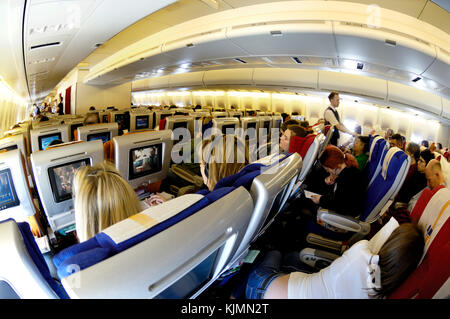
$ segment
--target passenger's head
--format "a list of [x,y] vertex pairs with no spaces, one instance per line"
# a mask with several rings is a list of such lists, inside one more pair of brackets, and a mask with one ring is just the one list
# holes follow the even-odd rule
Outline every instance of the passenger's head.
[[361,135],[356,138],[356,141],[354,145],[353,150],[356,155],[365,154],[369,152],[369,142],[370,140],[368,136],[361,136]]
[[87,125],[96,124],[100,123],[100,118],[98,112],[92,112],[87,114],[84,121],[84,125]]
[[91,106],[89,109],[89,111],[95,111],[96,110],[95,106]]
[[433,142],[432,142],[429,148],[431,152],[435,152],[436,150],[436,144]]
[[113,165],[104,161],[93,166],[88,166],[80,168],[75,175],[73,183],[76,230],[80,242],[86,241],[108,227],[141,211],[140,203],[135,192],[128,183],[120,175]]
[[281,133],[285,132],[289,125],[299,125],[300,123],[299,121],[294,119],[291,119],[286,121],[281,124],[280,129]]
[[421,143],[421,146],[423,146],[427,148],[429,147],[429,142],[427,140],[423,140]]
[[378,297],[387,297],[397,289],[408,277],[416,268],[422,256],[424,247],[424,238],[420,229],[416,224],[404,223],[395,229],[379,251],[379,260],[378,264],[381,272],[381,288],[375,289]]
[[389,140],[390,145],[391,149],[393,147],[397,147],[401,149],[403,148],[403,140],[401,135],[397,133],[397,134],[392,135]]
[[48,145],[48,147],[54,146],[65,143],[63,141],[59,139],[54,139],[56,140],[52,140]]
[[290,120],[290,115],[286,113],[281,113],[281,117],[283,118],[283,123],[289,120]]
[[202,142],[202,161],[200,167],[201,173],[205,184],[209,190],[213,190],[218,181],[225,177],[232,175],[238,172],[249,163],[249,153],[248,148],[243,141],[234,135],[223,135],[219,136],[214,136]]
[[307,133],[305,128],[299,125],[288,125],[286,129],[282,134],[280,138],[280,150],[283,152],[288,152],[289,150],[290,142],[292,137],[296,136],[300,137],[304,137],[308,134]]
[[432,189],[444,183],[445,181],[441,166],[441,163],[437,160],[432,158],[426,167],[425,172],[427,181],[427,185]]
[[420,156],[418,162],[417,160],[418,167],[417,167],[419,172],[425,173],[425,169],[429,162],[433,159],[434,159],[434,154],[429,151],[431,150],[427,149],[426,149],[421,152],[420,151]]
[[334,175],[338,175],[345,167],[358,167],[358,163],[353,156],[349,154],[345,154],[337,147],[332,145],[328,145],[325,149],[321,157],[320,158],[320,162],[323,168],[329,173]]
[[306,121],[301,121],[300,124],[300,126],[305,127],[303,128],[307,128],[309,125],[309,121],[305,120]]
[[417,144],[413,142],[409,142],[406,147],[406,153],[410,156],[412,163],[412,164],[417,163],[420,157],[420,146]]
[[389,127],[386,131],[384,138],[387,140],[391,139],[390,138],[394,133],[394,131],[390,128]]
[[442,148],[443,148],[441,143],[436,143],[436,146],[439,152],[440,150],[441,152]]
[[339,93],[335,91],[334,91],[329,94],[328,98],[330,102],[330,105],[336,108],[339,106],[340,100]]

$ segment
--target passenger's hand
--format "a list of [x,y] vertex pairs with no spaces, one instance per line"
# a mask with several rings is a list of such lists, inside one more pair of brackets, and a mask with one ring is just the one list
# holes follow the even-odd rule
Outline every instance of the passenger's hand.
[[311,195],[311,199],[315,204],[319,204],[321,196],[322,195]]
[[146,203],[151,206],[155,206],[161,204],[167,200],[158,194],[154,194],[145,200]]
[[325,178],[325,183],[328,185],[333,185],[335,181],[335,177],[333,175],[329,175],[329,176]]

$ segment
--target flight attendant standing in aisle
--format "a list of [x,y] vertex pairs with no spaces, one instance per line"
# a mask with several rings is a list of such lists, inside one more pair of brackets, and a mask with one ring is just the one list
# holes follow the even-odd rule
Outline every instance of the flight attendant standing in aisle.
[[334,131],[331,139],[330,144],[337,146],[338,140],[340,136],[340,131],[350,134],[356,137],[358,135],[351,131],[343,125],[341,121],[338,113],[336,109],[339,107],[340,99],[338,92],[333,91],[329,94],[328,98],[330,102],[330,106],[326,109],[324,113],[325,125],[334,125]]

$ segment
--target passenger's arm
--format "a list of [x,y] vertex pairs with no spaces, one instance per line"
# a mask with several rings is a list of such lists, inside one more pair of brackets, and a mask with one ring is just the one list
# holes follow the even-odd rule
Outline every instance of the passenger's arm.
[[349,134],[356,137],[358,134],[354,132],[353,132],[346,128],[343,124],[340,123],[335,126],[339,129],[338,130]]
[[288,285],[290,274],[288,274],[279,277],[272,281],[266,291],[264,295],[264,299],[288,299]]

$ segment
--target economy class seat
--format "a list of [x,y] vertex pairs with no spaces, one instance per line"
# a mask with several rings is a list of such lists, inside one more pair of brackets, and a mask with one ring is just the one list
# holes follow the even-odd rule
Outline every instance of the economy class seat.
[[345,249],[366,236],[370,230],[370,224],[378,219],[390,205],[401,187],[406,177],[410,164],[410,158],[406,153],[397,148],[391,148],[384,156],[382,162],[382,168],[368,189],[364,210],[359,217],[355,218],[348,216],[341,215],[325,209],[319,208],[317,214],[317,220],[308,222],[308,229],[307,242],[311,244],[325,247],[342,252]]
[[425,240],[425,247],[422,259],[418,266],[408,278],[394,293],[389,296],[389,299],[442,299],[450,297],[450,222],[449,218],[450,214],[450,190],[441,185],[431,190],[427,188],[423,191],[411,213],[411,220],[418,223],[424,234]]

